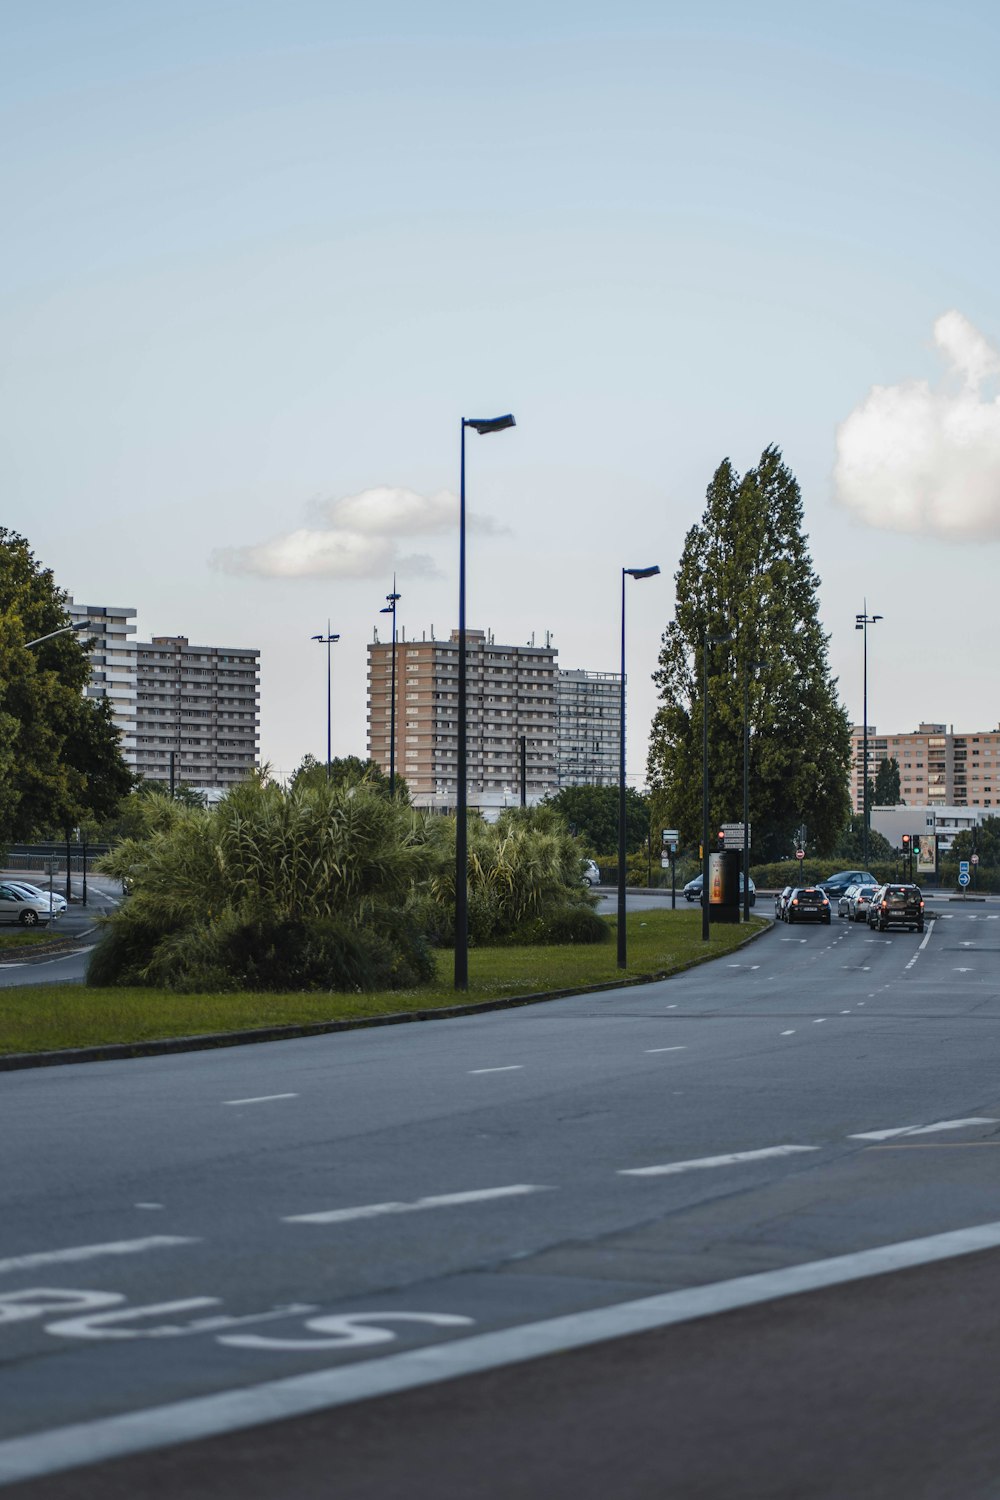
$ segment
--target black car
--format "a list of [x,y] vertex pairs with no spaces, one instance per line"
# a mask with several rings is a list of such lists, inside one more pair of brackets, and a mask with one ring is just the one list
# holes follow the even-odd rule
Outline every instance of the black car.
[[869,872],[858,870],[840,871],[817,884],[818,888],[826,892],[829,898],[838,897],[844,893],[849,886],[856,884],[877,884],[876,877]]
[[887,884],[877,892],[869,907],[868,920],[870,928],[884,931],[892,925],[912,927],[918,932],[924,931],[924,903],[920,888],[911,884]]
[[789,924],[800,921],[819,921],[829,925],[831,921],[831,908],[829,900],[825,892],[817,887],[794,888],[784,908],[785,919]]

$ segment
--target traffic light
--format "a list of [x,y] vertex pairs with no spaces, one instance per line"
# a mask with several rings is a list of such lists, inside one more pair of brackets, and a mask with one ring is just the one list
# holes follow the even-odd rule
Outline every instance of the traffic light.
[[717,836],[719,850],[723,850],[725,845],[725,834],[724,830],[720,829]]
[[909,852],[911,841],[911,836],[908,834],[902,834],[902,845],[904,854]]

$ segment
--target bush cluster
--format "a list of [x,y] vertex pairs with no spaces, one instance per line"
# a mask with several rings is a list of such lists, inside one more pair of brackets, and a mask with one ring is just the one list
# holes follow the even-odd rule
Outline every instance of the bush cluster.
[[[87,982],[94,985],[148,985],[187,993],[247,990],[366,990],[411,988],[434,978],[433,948],[454,943],[455,820],[425,816],[364,783],[346,786],[314,781],[288,790],[258,779],[238,787],[212,810],[156,800],[155,817],[102,861],[102,869],[119,877],[131,895],[108,921],[91,961]],[[472,942],[601,942],[608,933],[580,879],[581,849],[551,809],[514,810],[492,826],[475,817],[469,821],[469,937]]]

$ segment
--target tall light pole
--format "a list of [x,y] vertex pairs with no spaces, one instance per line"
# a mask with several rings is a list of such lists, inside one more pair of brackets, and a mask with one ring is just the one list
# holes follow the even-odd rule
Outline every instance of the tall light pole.
[[390,765],[389,784],[390,798],[395,796],[395,758],[396,736],[395,722],[396,706],[396,647],[397,641],[396,618],[396,605],[401,596],[396,590],[396,578],[394,573],[392,594],[386,596],[388,603],[379,613],[392,615],[391,678],[390,730]]
[[749,752],[750,736],[749,691],[750,676],[766,666],[765,662],[756,661],[747,664],[744,673],[743,751],[743,882],[744,886],[743,905],[743,921],[749,921],[749,791]]
[[625,624],[626,578],[643,579],[660,574],[659,565],[643,568],[621,568],[621,640],[619,768],[618,829],[617,947],[617,967],[624,970],[627,965],[626,916],[626,766],[625,743],[626,676],[626,633]]
[[332,705],[332,692],[331,688],[332,680],[331,651],[332,645],[340,640],[340,634],[331,634],[329,619],[327,633],[314,635],[311,639],[326,645],[327,649],[327,753],[326,757],[327,777],[327,783],[331,780],[332,768],[331,741]]
[[461,419],[460,468],[458,706],[455,897],[455,936],[454,989],[468,990],[468,916],[467,791],[466,658],[466,548],[465,439],[466,427],[472,427],[480,436],[514,427],[515,420],[511,413],[491,419]]
[[863,793],[862,800],[863,822],[863,853],[862,864],[867,872],[868,863],[868,846],[870,813],[868,783],[868,733],[867,710],[867,627],[883,619],[880,614],[868,614],[866,599],[864,605],[864,612],[856,615],[856,629],[863,632]]
[[24,643],[26,649],[63,634],[86,630],[91,627],[92,621],[88,619],[71,624]]
[[703,638],[703,814],[702,863],[702,941],[709,941],[709,823],[710,805],[709,782],[709,745],[708,728],[709,708],[708,685],[708,655],[710,646],[729,642],[733,638],[730,634],[711,636],[706,629]]

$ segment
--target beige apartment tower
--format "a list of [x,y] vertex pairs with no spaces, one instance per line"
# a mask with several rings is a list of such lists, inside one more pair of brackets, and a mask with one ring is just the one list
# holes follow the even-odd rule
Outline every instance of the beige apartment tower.
[[[874,782],[881,760],[896,760],[900,768],[900,796],[907,805],[933,807],[1000,807],[1000,729],[955,735],[952,727],[938,723],[921,723],[916,732],[890,735],[878,734],[874,725],[868,725],[868,778]],[[852,802],[856,813],[863,811],[863,726],[854,726],[852,740],[853,761],[851,783]]]
[[[525,740],[526,792],[529,805],[557,790],[557,683],[556,650],[547,639],[545,645],[499,645],[488,631],[467,630],[467,777],[469,806],[489,813],[520,803],[521,738]],[[405,778],[415,805],[444,812],[453,811],[457,800],[458,725],[457,720],[458,632],[453,630],[449,639],[396,640],[396,772]],[[368,645],[368,755],[388,774],[390,765],[391,643],[376,640]]]

